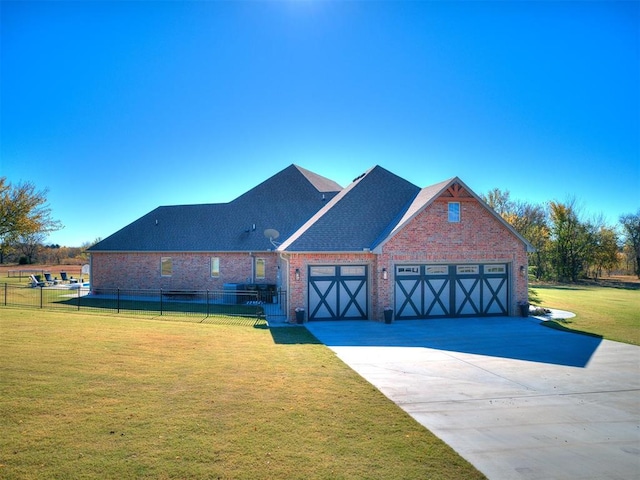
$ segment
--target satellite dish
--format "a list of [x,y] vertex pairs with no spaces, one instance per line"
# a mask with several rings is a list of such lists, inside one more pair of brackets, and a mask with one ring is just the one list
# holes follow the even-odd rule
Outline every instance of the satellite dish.
[[271,240],[277,239],[279,236],[280,235],[278,231],[274,229],[269,228],[264,231],[264,235]]
[[269,228],[264,231],[264,235],[268,238],[271,244],[277,249],[279,244],[279,243],[275,242],[274,240],[278,238],[280,234],[277,230]]

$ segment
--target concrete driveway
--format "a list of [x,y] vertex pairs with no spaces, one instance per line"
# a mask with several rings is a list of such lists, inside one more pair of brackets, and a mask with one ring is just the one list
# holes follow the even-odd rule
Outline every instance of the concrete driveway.
[[306,324],[309,331],[330,348],[347,364],[423,425],[447,443],[490,479],[640,479],[640,347],[554,330],[542,326],[537,318],[499,318],[402,321],[391,324],[361,321],[313,322]]

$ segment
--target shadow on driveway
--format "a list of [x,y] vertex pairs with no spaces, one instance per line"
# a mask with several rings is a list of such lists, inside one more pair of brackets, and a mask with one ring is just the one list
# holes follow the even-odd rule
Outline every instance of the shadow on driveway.
[[602,341],[602,338],[561,331],[543,327],[538,319],[514,317],[493,317],[491,318],[437,319],[431,320],[405,320],[387,324],[369,321],[347,321],[311,322],[306,324],[307,329],[321,342],[330,347],[355,346],[419,347],[481,355],[585,368]]

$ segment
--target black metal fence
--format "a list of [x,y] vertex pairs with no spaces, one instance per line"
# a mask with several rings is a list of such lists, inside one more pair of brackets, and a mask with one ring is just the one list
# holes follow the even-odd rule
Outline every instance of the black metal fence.
[[21,279],[25,278],[29,278],[30,275],[39,275],[44,276],[45,270],[39,269],[23,269],[19,270],[7,270],[7,278],[17,278]]
[[269,299],[256,290],[225,290],[207,291],[165,290],[103,289],[92,290],[88,287],[78,284],[31,287],[6,283],[0,286],[0,306],[15,306],[48,309],[67,309],[102,312],[150,315],[186,315],[206,317],[215,316],[239,316],[261,318],[269,316],[286,318],[286,293],[281,290],[270,292]]

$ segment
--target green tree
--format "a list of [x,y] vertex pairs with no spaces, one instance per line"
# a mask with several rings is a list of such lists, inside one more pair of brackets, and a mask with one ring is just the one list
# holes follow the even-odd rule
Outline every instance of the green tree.
[[588,262],[594,246],[594,225],[580,221],[574,199],[565,204],[553,201],[549,202],[549,209],[552,246],[551,251],[551,262],[556,274],[556,279],[563,281],[570,280],[576,282]]
[[51,210],[47,203],[46,190],[38,191],[34,185],[29,182],[13,185],[7,181],[6,177],[0,177],[0,253],[4,252],[6,245],[14,243],[21,237],[37,234],[45,234],[62,228],[61,222],[51,218]]
[[631,251],[635,259],[634,265],[636,277],[640,278],[640,209],[634,214],[628,214],[621,216],[619,220],[623,228],[623,232],[626,248]]
[[544,206],[523,202],[514,202],[512,211],[508,214],[503,216],[520,234],[527,239],[536,250],[529,255],[529,263],[535,273],[536,279],[540,279],[546,276],[548,268],[548,255],[550,240],[550,230],[548,224],[547,214]]
[[481,195],[482,199],[499,214],[525,238],[529,241],[536,251],[529,255],[529,263],[538,280],[544,277],[548,268],[548,256],[550,236],[550,231],[548,225],[548,217],[544,206],[511,200],[509,190],[503,191],[495,187],[485,195]]
[[612,228],[602,226],[596,233],[594,238],[595,242],[591,259],[592,269],[595,278],[601,277],[603,271],[610,271],[617,267],[619,262],[618,252],[619,254],[618,237],[616,231]]

